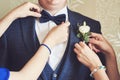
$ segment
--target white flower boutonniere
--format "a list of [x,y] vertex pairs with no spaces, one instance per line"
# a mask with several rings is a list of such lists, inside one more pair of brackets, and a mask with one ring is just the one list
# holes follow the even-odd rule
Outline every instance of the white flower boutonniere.
[[86,21],[84,21],[82,26],[78,24],[79,30],[77,36],[77,37],[82,39],[83,41],[87,43],[89,40],[90,31],[90,27],[86,24]]

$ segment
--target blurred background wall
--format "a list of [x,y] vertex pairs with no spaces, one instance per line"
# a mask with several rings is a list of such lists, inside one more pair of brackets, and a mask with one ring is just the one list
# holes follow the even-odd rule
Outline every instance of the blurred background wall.
[[[119,70],[120,72],[120,0],[69,0],[68,3],[69,8],[71,8],[71,9],[87,16],[100,21],[101,23],[102,28],[102,32],[103,34],[112,45],[115,50],[117,58]],[[37,0],[0,0],[0,18],[1,18],[14,7],[24,2],[29,1],[38,3],[37,2]]]

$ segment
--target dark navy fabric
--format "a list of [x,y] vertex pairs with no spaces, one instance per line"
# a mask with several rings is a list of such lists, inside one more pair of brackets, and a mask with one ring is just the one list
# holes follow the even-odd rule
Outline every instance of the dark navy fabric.
[[56,16],[52,16],[47,12],[44,10],[41,12],[41,16],[42,15],[40,19],[40,23],[44,23],[50,20],[54,22],[58,25],[62,23],[63,22],[65,22],[66,18],[65,14],[61,14]]
[[[50,67],[48,63],[47,63],[42,74],[43,78],[42,80],[52,80],[52,76],[54,72],[51,67]],[[41,80],[41,77],[39,77],[38,80]]]
[[[21,69],[34,54],[36,52],[40,45],[35,31],[35,18],[31,17],[27,17],[27,18],[18,19],[14,21],[8,29],[0,39],[0,66],[5,67],[6,67],[11,70],[17,71]],[[85,20],[88,26],[89,24],[90,28],[91,33],[92,32],[101,33],[101,29],[100,24],[99,22],[87,17],[75,12],[71,11],[68,8],[68,12],[69,20],[71,24],[69,28],[69,39],[68,41],[66,50],[61,62],[55,71],[52,71],[52,70],[48,64],[45,67],[42,73],[39,77],[38,80],[92,80],[94,79],[89,76],[90,72],[89,69],[78,61],[76,57],[76,55],[73,50],[74,46],[75,43],[80,41],[82,39],[77,38],[77,33],[78,29],[77,24],[82,24]],[[104,56],[101,54],[99,54],[99,56],[103,63],[104,63]]]

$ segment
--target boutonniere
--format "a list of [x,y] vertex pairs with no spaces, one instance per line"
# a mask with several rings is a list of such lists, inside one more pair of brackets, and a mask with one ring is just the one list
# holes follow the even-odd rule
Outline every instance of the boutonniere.
[[90,31],[90,27],[86,24],[86,20],[85,22],[84,20],[83,25],[78,24],[78,26],[77,24],[79,31],[78,29],[77,37],[82,39],[83,41],[87,43],[89,40]]

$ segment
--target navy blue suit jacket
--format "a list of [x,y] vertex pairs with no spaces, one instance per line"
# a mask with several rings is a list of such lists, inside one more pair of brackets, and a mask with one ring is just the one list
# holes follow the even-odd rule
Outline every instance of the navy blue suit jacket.
[[[28,17],[26,18],[18,19],[13,22],[8,29],[0,39],[0,66],[2,67],[6,67],[10,69],[11,70],[17,71],[21,69],[34,54],[37,50],[39,47],[39,43],[36,35],[35,28],[35,18],[33,17]],[[100,24],[99,22],[87,17],[75,12],[71,11],[68,8],[68,12],[69,20],[71,24],[69,28],[69,39],[65,53],[66,57],[63,61],[62,69],[60,71],[59,76],[57,80],[91,80],[93,79],[89,77],[90,72],[89,69],[82,64],[77,60],[76,55],[73,50],[74,46],[75,43],[80,41],[80,39],[76,37],[78,28],[77,25],[77,23],[81,23],[82,25],[83,21],[86,21],[87,23],[87,25],[89,25],[91,29],[89,30],[92,32],[101,33],[101,29]],[[99,55],[103,63],[104,59],[103,55]],[[43,78],[44,80],[44,75]]]

